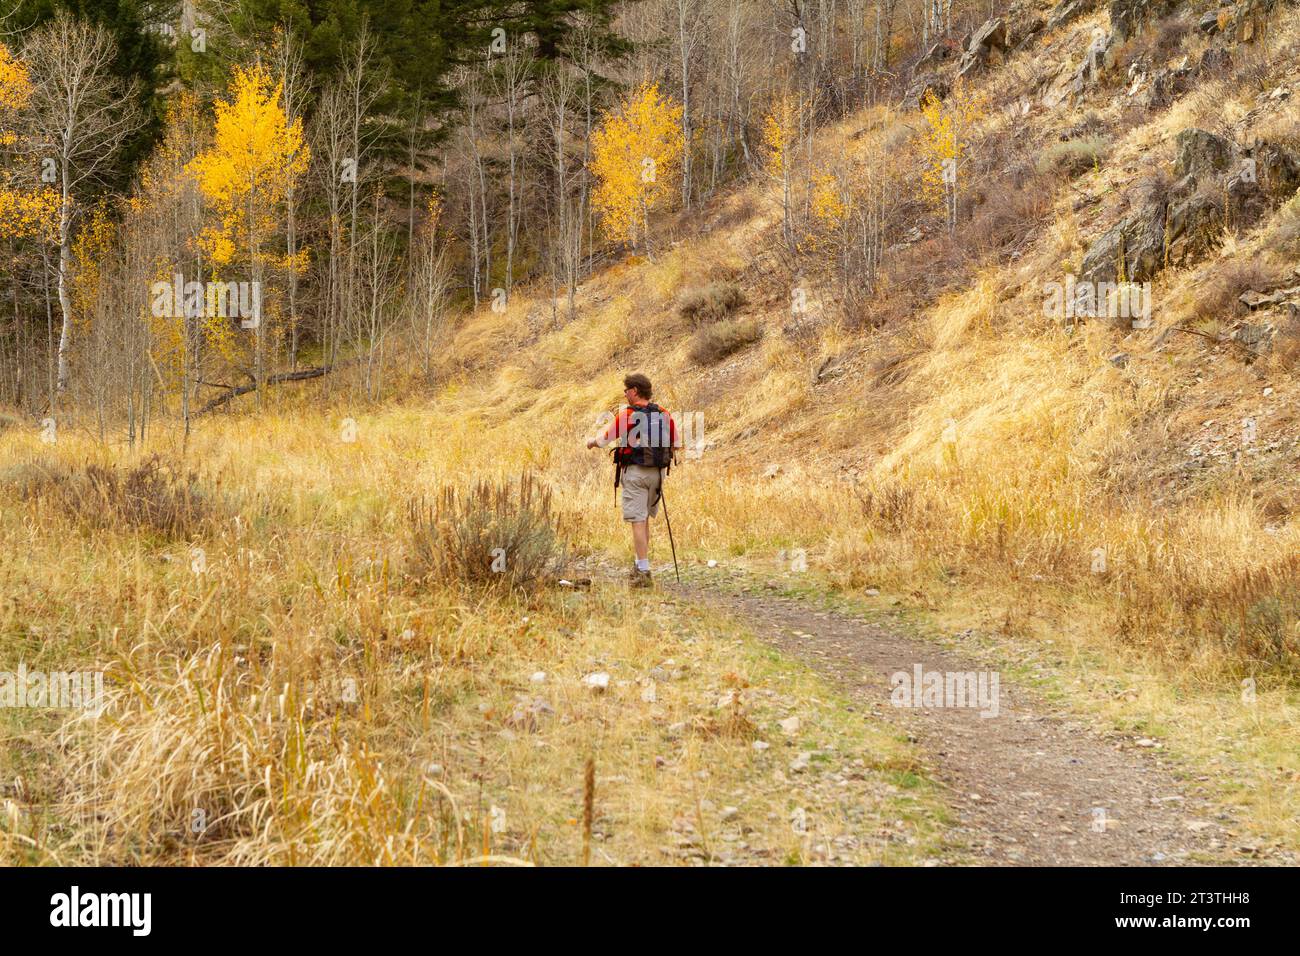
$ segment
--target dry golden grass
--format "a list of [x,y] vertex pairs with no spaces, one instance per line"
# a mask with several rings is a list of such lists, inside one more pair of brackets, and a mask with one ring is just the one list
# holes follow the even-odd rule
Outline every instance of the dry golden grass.
[[[806,862],[840,833],[879,831],[882,821],[903,820],[913,843],[864,838],[853,860],[909,862],[932,848],[939,804],[923,781],[869,768],[909,753],[907,741],[846,715],[820,681],[763,651],[731,621],[599,583],[588,592],[544,587],[517,593],[426,584],[407,571],[406,502],[447,482],[500,478],[529,464],[529,449],[505,443],[482,418],[395,407],[371,414],[340,412],[207,420],[188,444],[186,464],[226,502],[222,519],[183,540],[168,540],[68,513],[39,492],[18,500],[6,485],[0,544],[9,556],[0,577],[8,601],[0,612],[0,652],[8,670],[104,670],[111,700],[103,716],[20,708],[0,711],[4,813],[0,820],[0,860],[11,863],[453,864],[483,862],[575,863],[583,858],[583,778],[588,759],[596,765],[591,863]],[[804,745],[868,764],[861,788],[838,801],[770,777],[771,760],[749,746],[792,712],[803,712],[811,729]],[[140,456],[100,449],[71,435],[52,448],[20,431],[0,437],[6,463],[42,456],[74,470],[87,460],[128,466]],[[568,474],[551,463],[540,480],[561,484],[575,542],[599,538],[594,513],[607,491],[587,481],[573,501]],[[815,827],[796,834],[788,821],[793,805],[805,806]],[[582,680],[598,670],[611,675],[607,693],[593,692]],[[740,705],[716,709],[727,688],[740,688]],[[719,808],[731,804],[739,816],[724,824]],[[747,851],[735,850],[742,824]]]

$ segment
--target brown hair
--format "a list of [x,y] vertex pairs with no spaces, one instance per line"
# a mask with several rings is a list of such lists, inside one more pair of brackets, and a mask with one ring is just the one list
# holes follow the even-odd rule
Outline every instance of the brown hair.
[[633,373],[625,376],[623,382],[625,388],[635,388],[640,396],[645,399],[650,399],[652,395],[652,384],[646,375],[639,373]]

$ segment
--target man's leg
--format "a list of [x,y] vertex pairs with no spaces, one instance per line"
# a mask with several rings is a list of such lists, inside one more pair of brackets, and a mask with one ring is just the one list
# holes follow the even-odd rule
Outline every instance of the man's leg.
[[649,520],[632,521],[632,533],[635,556],[639,561],[648,559],[649,533]]

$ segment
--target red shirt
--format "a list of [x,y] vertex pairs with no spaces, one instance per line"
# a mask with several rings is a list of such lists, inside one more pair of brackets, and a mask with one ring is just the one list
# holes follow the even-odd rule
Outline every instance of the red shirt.
[[[604,429],[598,441],[602,448],[617,439],[620,446],[626,446],[628,436],[633,432],[632,412],[636,409],[644,408],[649,403],[645,402],[635,406],[624,406],[609,425]],[[678,447],[676,423],[668,411],[660,406],[661,411],[668,421],[669,443],[671,447]],[[639,434],[634,437],[644,440],[645,444],[653,446],[656,436]]]

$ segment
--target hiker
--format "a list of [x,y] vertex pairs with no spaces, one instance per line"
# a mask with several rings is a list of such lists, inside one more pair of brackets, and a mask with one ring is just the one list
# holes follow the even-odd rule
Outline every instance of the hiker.
[[657,516],[664,475],[675,459],[678,445],[676,423],[667,411],[651,401],[652,384],[645,374],[633,373],[624,377],[624,395],[627,403],[600,435],[587,440],[586,448],[605,447],[614,441],[615,487],[622,486],[621,502],[623,519],[631,524],[635,564],[630,574],[632,587],[648,587],[651,582],[649,555],[649,518]]

